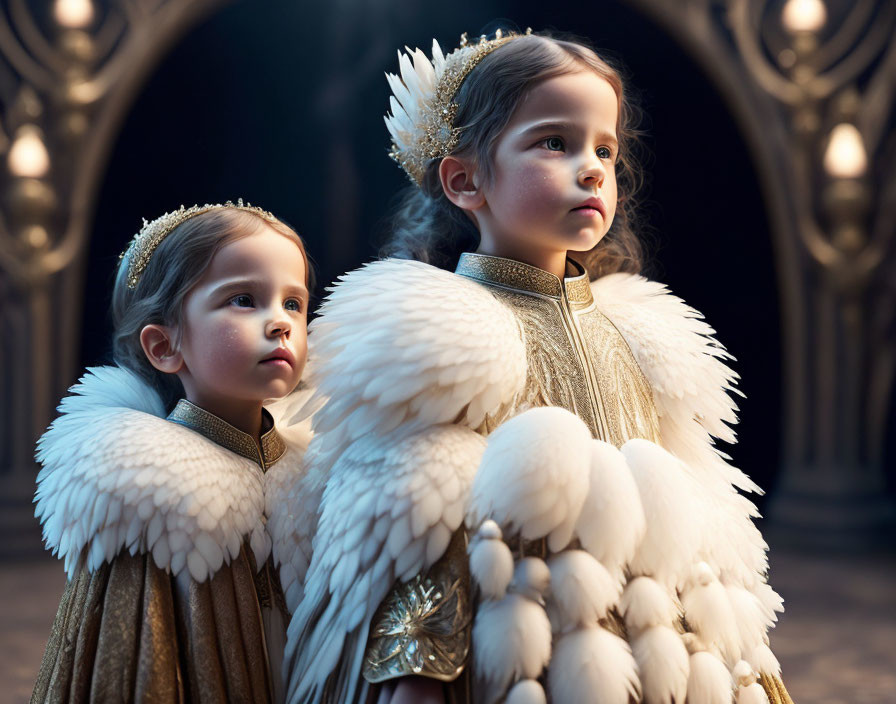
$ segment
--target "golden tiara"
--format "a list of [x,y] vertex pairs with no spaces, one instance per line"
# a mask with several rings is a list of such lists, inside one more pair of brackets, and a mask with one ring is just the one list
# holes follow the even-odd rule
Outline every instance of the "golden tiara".
[[437,41],[433,40],[432,61],[419,49],[412,51],[406,47],[406,53],[399,52],[400,75],[386,73],[393,94],[390,98],[390,114],[385,115],[385,122],[393,140],[389,154],[402,168],[416,185],[420,186],[430,159],[445,157],[457,146],[461,130],[453,125],[458,109],[454,99],[465,78],[493,50],[514,39],[532,34],[530,28],[523,34],[503,31],[499,29],[492,40],[483,35],[477,41],[469,42],[465,32],[461,37],[460,46],[446,56],[442,51]]
[[120,256],[120,261],[127,258],[127,286],[132,289],[136,287],[154,252],[161,242],[178,226],[195,216],[217,209],[233,209],[251,212],[270,222],[279,222],[272,213],[238,199],[236,203],[228,201],[222,204],[195,205],[186,209],[182,204],[179,209],[165,214],[149,222],[144,219],[142,228],[134,237],[127,248]]

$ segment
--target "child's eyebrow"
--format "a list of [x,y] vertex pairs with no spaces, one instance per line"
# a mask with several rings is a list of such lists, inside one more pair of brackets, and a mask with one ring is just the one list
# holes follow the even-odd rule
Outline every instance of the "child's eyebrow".
[[[265,282],[261,280],[246,278],[239,278],[225,281],[215,286],[212,290],[212,295],[222,294],[233,290],[248,289],[263,287]],[[308,290],[303,284],[297,284],[285,287],[287,292],[292,295],[308,297]]]
[[[578,131],[582,128],[573,123],[563,121],[549,120],[547,121],[541,121],[527,127],[522,131],[521,135],[528,135],[532,133],[554,130],[563,132]],[[617,139],[615,134],[611,132],[601,132],[598,136],[603,140],[610,142],[615,145],[618,144]]]

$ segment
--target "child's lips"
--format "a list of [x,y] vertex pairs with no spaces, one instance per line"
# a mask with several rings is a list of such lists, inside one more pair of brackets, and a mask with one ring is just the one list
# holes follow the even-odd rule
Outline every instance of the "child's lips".
[[293,355],[287,348],[279,348],[259,362],[262,364],[268,364],[278,366],[284,365],[290,367],[295,367],[295,360]]
[[606,218],[606,206],[602,199],[598,197],[590,197],[578,206],[573,208],[571,212],[578,212],[588,216],[594,216],[599,213],[602,217]]

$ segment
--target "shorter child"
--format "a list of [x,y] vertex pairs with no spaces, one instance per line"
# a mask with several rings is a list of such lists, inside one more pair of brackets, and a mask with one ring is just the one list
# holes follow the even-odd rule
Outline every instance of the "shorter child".
[[40,441],[36,515],[41,519],[46,545],[63,559],[69,579],[51,633],[32,701],[142,701],[265,702],[281,699],[280,668],[288,614],[270,551],[279,543],[265,524],[280,491],[298,475],[307,438],[280,436],[262,402],[291,393],[299,382],[306,359],[306,323],[310,273],[305,248],[297,234],[270,213],[240,202],[178,209],[146,224],[122,256],[113,293],[114,365],[90,369],[60,405],[61,414]]

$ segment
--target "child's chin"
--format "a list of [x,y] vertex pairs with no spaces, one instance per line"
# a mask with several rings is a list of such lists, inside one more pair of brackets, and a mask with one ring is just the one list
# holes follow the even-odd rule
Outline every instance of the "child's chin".
[[287,395],[293,391],[297,385],[298,382],[291,384],[285,381],[278,380],[277,382],[273,382],[266,385],[263,394],[265,399],[278,399]]
[[584,252],[591,250],[600,242],[603,237],[603,233],[595,229],[587,228],[580,231],[568,247],[569,251]]

